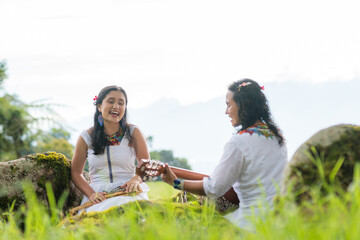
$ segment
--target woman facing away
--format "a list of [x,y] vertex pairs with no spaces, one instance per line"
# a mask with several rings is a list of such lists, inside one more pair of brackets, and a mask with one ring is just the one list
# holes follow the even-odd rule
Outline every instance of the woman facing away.
[[[89,200],[96,204],[86,209],[87,212],[94,211],[102,211],[110,207],[120,205],[135,200],[148,199],[147,192],[149,188],[135,172],[135,159],[148,159],[150,158],[145,138],[137,127],[127,123],[127,105],[128,101],[126,92],[123,88],[116,86],[109,86],[102,89],[97,97],[94,98],[96,108],[94,116],[94,124],[92,128],[83,131],[80,135],[77,141],[71,167],[72,182],[85,194],[81,204]],[[106,199],[104,194],[118,187],[126,189],[126,192],[143,191],[139,194],[134,196],[120,196]],[[86,159],[88,157],[90,184],[85,180],[82,174],[84,169]]]
[[251,228],[251,224],[247,221],[246,216],[252,215],[252,209],[257,213],[259,203],[264,203],[271,207],[273,198],[277,192],[277,187],[280,183],[282,176],[283,170],[287,161],[287,149],[285,145],[283,136],[272,119],[267,100],[262,91],[264,87],[260,87],[257,82],[249,79],[244,79],[230,84],[226,97],[226,113],[230,118],[232,126],[241,128],[238,132],[232,136],[226,144],[220,161],[210,177],[204,177],[203,180],[194,181],[184,180],[179,180],[166,163],[165,168],[165,172],[162,176],[163,181],[179,189],[202,195],[206,195],[213,198],[220,197],[232,187],[235,191],[240,201],[239,208],[225,217],[241,228]]

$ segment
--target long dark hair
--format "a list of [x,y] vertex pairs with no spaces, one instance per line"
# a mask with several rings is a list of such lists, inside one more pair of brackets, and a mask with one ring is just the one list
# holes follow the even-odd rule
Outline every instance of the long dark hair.
[[124,128],[125,134],[125,135],[128,139],[131,145],[132,141],[132,137],[130,133],[130,129],[128,124],[127,121],[127,106],[128,102],[127,95],[124,89],[120,87],[114,85],[112,86],[108,86],[104,88],[99,92],[98,97],[94,103],[96,110],[95,109],[94,120],[94,124],[91,131],[92,148],[94,151],[94,155],[102,154],[104,153],[105,147],[108,143],[108,141],[104,133],[104,126],[100,126],[98,122],[98,117],[100,114],[98,107],[102,102],[105,97],[112,91],[120,91],[125,97],[125,112],[123,117],[119,123],[120,127]]
[[[229,91],[233,92],[233,99],[237,105],[239,109],[238,114],[241,124],[241,130],[244,130],[255,124],[256,121],[263,121],[275,135],[280,145],[283,145],[284,139],[279,129],[273,120],[270,111],[268,101],[266,97],[262,91],[258,83],[250,79],[242,79],[231,84],[228,88]],[[238,87],[243,83],[252,83],[245,86]]]

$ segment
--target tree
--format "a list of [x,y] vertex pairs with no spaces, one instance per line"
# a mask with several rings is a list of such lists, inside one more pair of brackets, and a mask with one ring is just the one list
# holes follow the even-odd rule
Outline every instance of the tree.
[[[150,153],[151,159],[158,160],[162,162],[167,163],[171,166],[173,166],[187,169],[191,170],[191,167],[186,158],[178,158],[173,156],[173,152],[170,150],[160,150],[158,151],[151,151]],[[152,149],[154,138],[153,136],[148,136],[146,140],[149,147]]]
[[[54,117],[58,115],[52,110],[51,106],[43,103],[31,104],[27,104],[19,100],[18,96],[9,94],[3,91],[0,97],[0,161],[4,161],[14,159],[31,153],[38,152],[55,151],[60,152],[70,158],[72,157],[73,146],[68,141],[70,138],[70,134],[65,130],[62,127],[54,128],[47,132],[40,129],[39,122],[46,120],[55,123]],[[30,110],[35,108],[45,110],[52,117],[44,117],[36,118],[30,114]],[[6,62],[2,61],[0,64],[0,90],[2,90],[2,82],[8,77],[6,73]]]
[[62,128],[52,128],[49,133],[50,135],[51,136],[56,139],[64,139],[68,141],[69,139],[70,141],[71,136],[69,132],[68,132]]
[[2,61],[0,61],[0,89],[2,84],[2,82],[7,78],[6,69],[7,71],[6,65],[6,61],[4,60]]
[[35,147],[36,151],[34,152],[54,152],[61,153],[67,157],[67,158],[72,159],[74,147],[65,139],[64,138],[58,139],[54,138],[50,140],[52,141],[46,142],[40,142],[36,148]]
[[[32,119],[31,115],[28,113],[26,105],[19,100],[17,96],[8,94],[5,93],[0,99],[0,158],[1,160],[4,156],[9,157],[18,157],[22,155],[22,150],[26,144],[26,140],[28,136],[29,130],[28,126]],[[7,77],[6,70],[7,70],[5,60],[0,63],[0,88],[2,88],[2,83]]]
[[39,137],[35,143],[33,144],[37,145],[33,148],[33,152],[56,152],[61,153],[67,157],[67,158],[72,159],[74,148],[68,141],[70,138],[70,133],[65,130],[62,128],[52,128],[50,131],[39,133]]

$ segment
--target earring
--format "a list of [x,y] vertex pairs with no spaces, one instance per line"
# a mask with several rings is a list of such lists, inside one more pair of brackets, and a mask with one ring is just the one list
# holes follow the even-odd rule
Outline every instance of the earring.
[[101,127],[103,126],[104,119],[103,118],[101,112],[98,117],[98,122]]

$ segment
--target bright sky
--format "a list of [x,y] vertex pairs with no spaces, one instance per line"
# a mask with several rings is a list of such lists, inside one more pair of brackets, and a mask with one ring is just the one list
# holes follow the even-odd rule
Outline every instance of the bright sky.
[[46,98],[51,102],[70,106],[56,110],[67,120],[71,122],[93,113],[92,99],[102,87],[112,84],[123,86],[127,91],[130,99],[129,108],[143,107],[163,98],[176,98],[183,104],[190,104],[211,99],[225,94],[227,85],[233,81],[246,77],[256,80],[260,83],[294,81],[319,82],[351,80],[360,76],[360,17],[358,0],[349,1],[309,0],[294,1],[282,0],[264,1],[218,0],[101,0],[63,0],[59,1],[41,0],[0,0],[0,60],[7,59],[9,78],[4,86],[7,91],[18,94],[25,102]]

